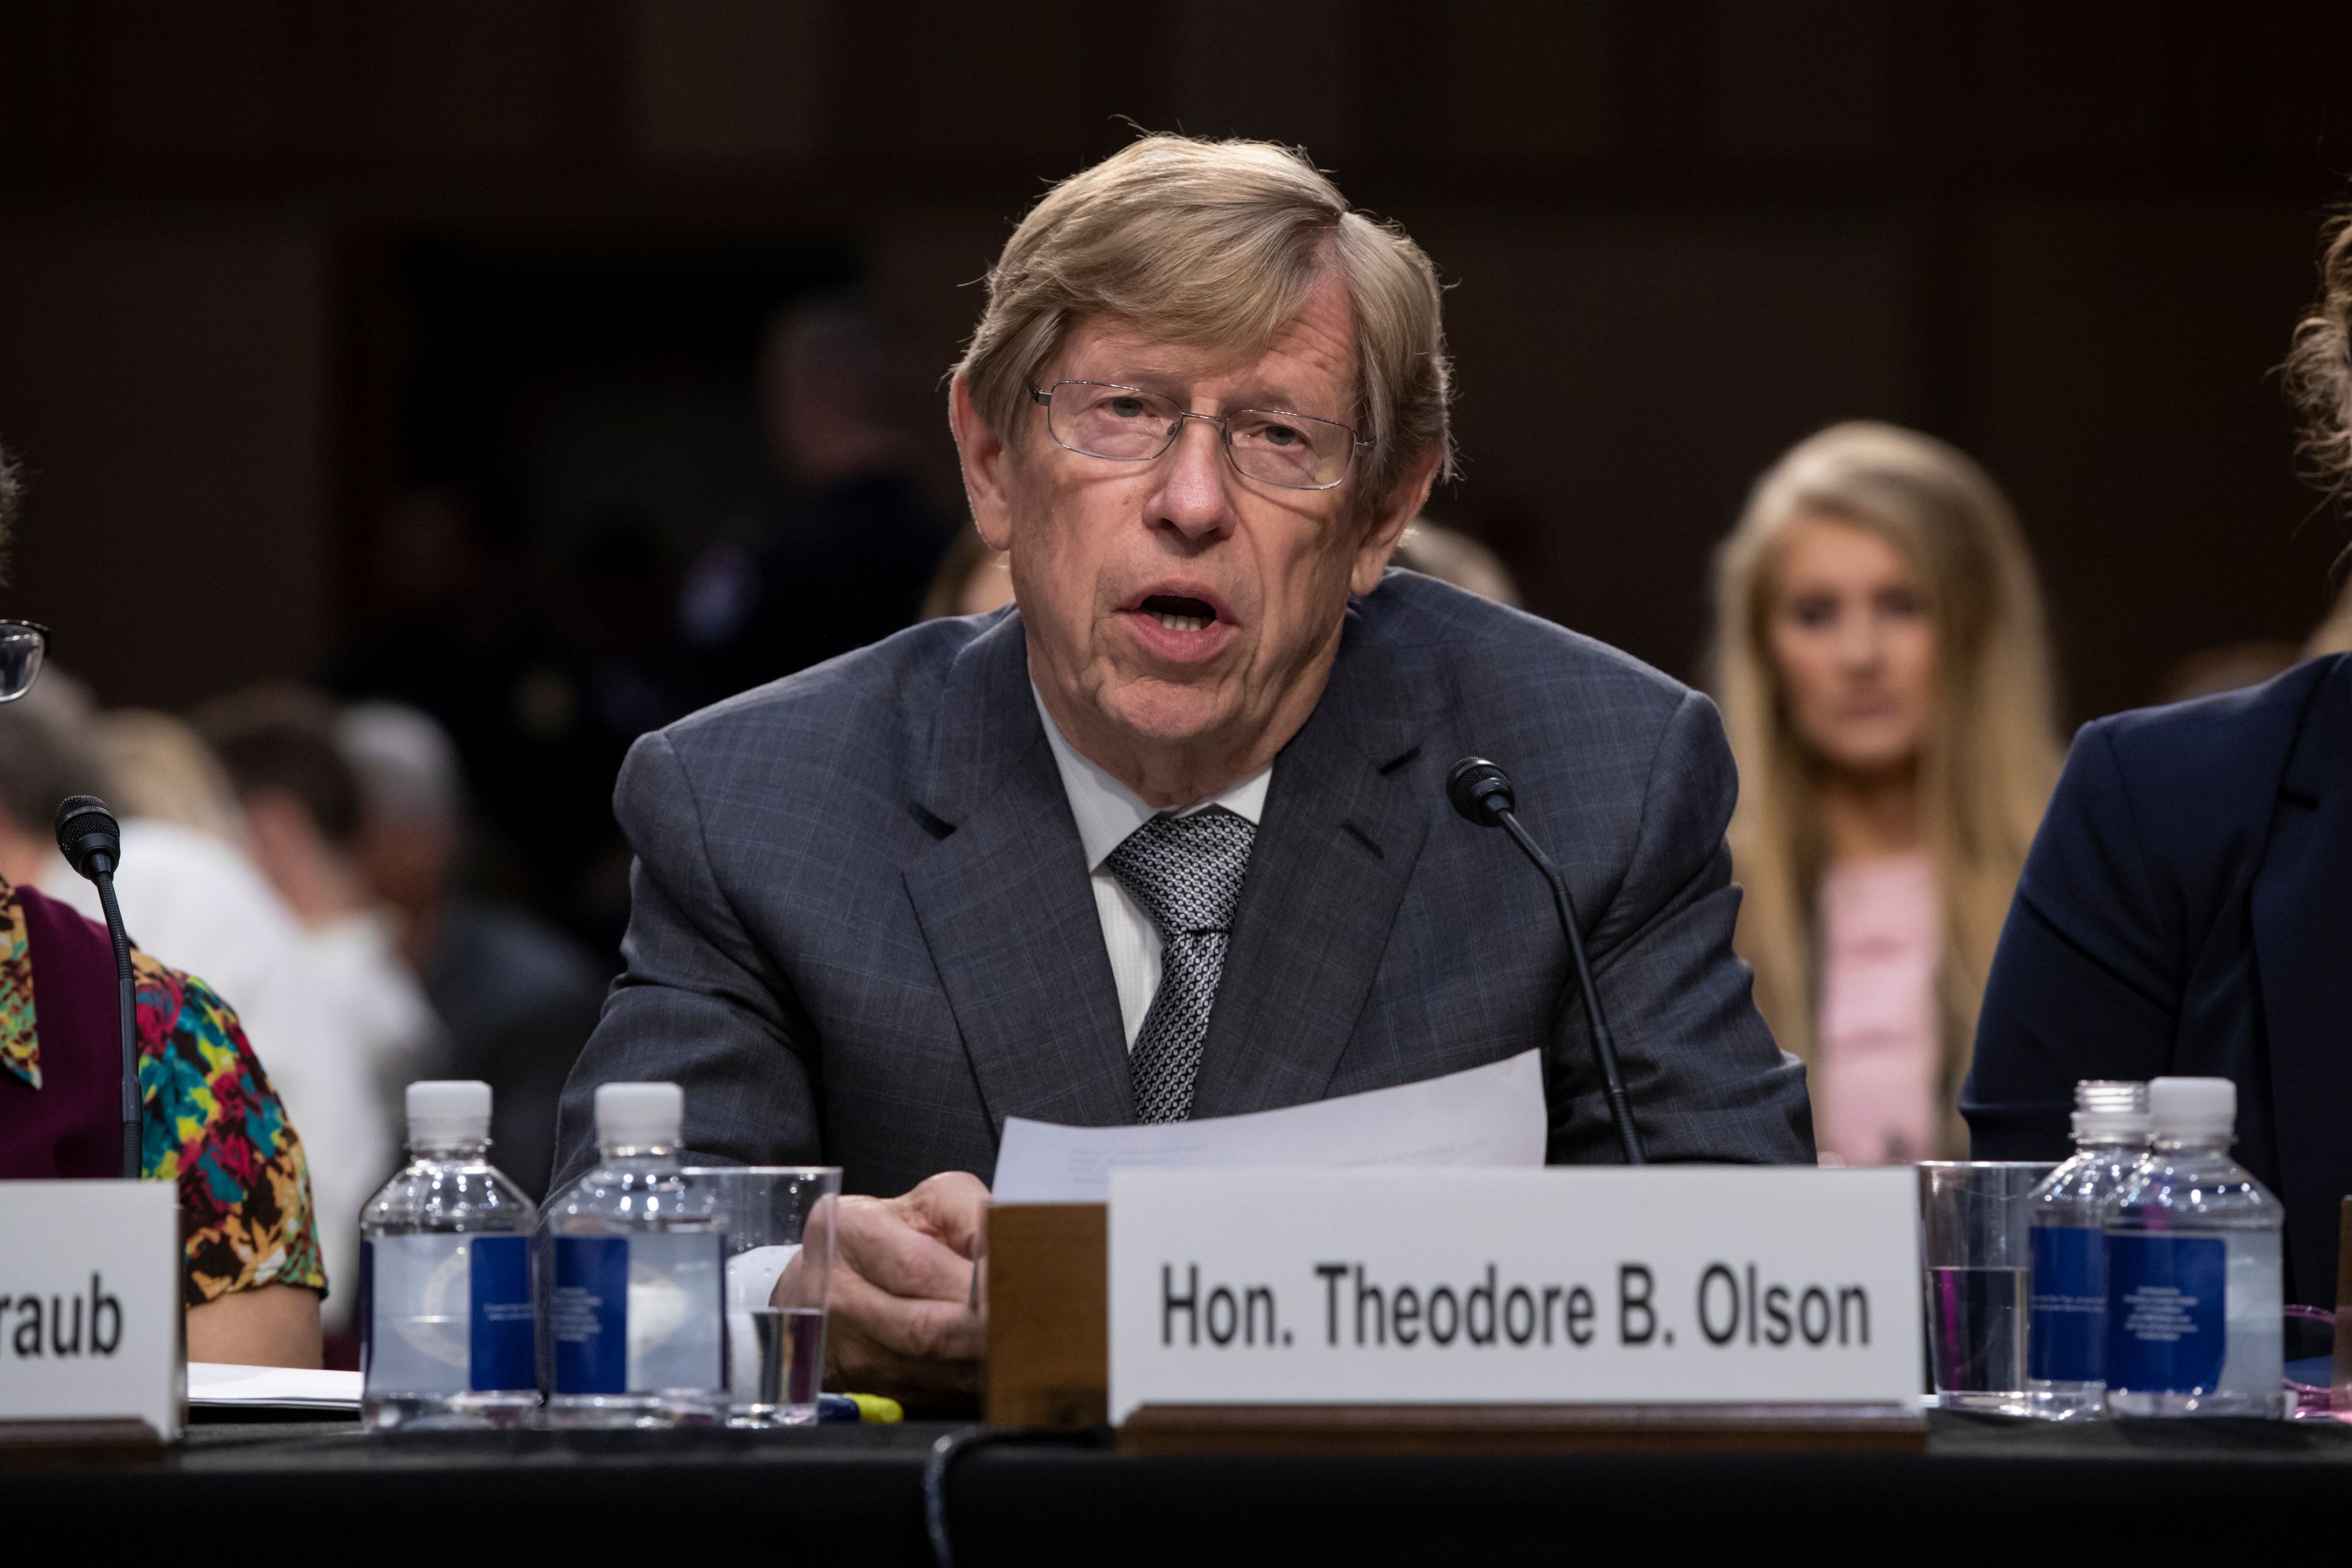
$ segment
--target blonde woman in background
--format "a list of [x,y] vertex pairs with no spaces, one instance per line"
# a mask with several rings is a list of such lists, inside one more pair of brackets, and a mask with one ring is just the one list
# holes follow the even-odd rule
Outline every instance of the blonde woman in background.
[[1713,679],[1741,776],[1731,835],[1737,878],[1747,889],[1735,944],[1757,972],[1756,1001],[1783,1046],[1809,1064],[1817,1143],[1825,1162],[1864,1165],[1966,1154],[1967,1135],[1956,1110],[1986,975],[2019,873],[2060,764],[2040,595],[2011,504],[1979,464],[1945,444],[1889,424],[1843,423],[1798,445],[1762,477],[1717,561]]

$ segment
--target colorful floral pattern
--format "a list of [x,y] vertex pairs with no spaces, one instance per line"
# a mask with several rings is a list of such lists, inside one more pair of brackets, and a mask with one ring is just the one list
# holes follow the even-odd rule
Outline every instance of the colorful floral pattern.
[[26,919],[13,889],[0,880],[0,1064],[37,1089],[42,1086],[34,1022],[33,987]]
[[327,1288],[316,1233],[306,1159],[297,1133],[229,1007],[199,980],[167,969],[143,953],[134,953],[143,1120],[142,1169],[146,1178],[178,1182],[187,1259],[186,1299],[194,1306],[230,1291],[275,1283]]
[[[276,1283],[325,1289],[304,1148],[230,1007],[198,979],[175,972],[134,949],[135,1001],[143,1117],[142,1174],[177,1183],[185,1248],[184,1300],[194,1307],[232,1291]],[[25,919],[15,889],[0,880],[0,1066],[40,1088],[36,1016]]]

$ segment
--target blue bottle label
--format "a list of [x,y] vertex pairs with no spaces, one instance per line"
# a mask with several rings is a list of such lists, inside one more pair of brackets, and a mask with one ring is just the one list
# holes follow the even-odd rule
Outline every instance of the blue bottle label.
[[551,1326],[555,1346],[554,1392],[561,1395],[627,1393],[627,1369],[629,1244],[627,1238],[558,1237],[554,1243],[554,1276]]
[[470,1239],[470,1387],[478,1392],[533,1390],[536,1386],[532,1307],[527,1238],[520,1236],[476,1237]]
[[624,1237],[557,1237],[555,1243],[552,1334],[555,1344],[555,1392],[560,1394],[602,1394],[683,1390],[716,1390],[724,1388],[723,1239],[716,1230],[640,1233]]
[[2112,1388],[2135,1392],[2195,1394],[2217,1388],[2226,1354],[2226,1242],[2220,1238],[2116,1233],[2107,1237],[2107,1384]]
[[2106,1331],[2105,1237],[2100,1229],[2048,1226],[2032,1229],[2032,1281],[2029,1340],[2029,1377],[2041,1383],[2099,1383],[2105,1379],[2105,1342]]

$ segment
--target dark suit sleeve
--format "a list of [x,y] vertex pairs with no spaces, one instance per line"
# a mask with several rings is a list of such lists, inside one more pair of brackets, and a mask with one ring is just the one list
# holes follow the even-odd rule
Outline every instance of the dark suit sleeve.
[[[1595,975],[1646,1152],[1652,1160],[1809,1163],[1815,1158],[1802,1067],[1778,1047],[1751,1000],[1752,974],[1730,945],[1738,903],[1725,833],[1736,797],[1737,773],[1713,703],[1696,692],[1685,694],[1665,728],[1651,766],[1639,837],[1623,880],[1598,921],[1582,910]],[[1580,1001],[1570,998],[1561,1019],[1550,1142],[1551,1160],[1617,1160],[1617,1149]]]
[[2146,1079],[2168,1070],[2178,1011],[2179,898],[2161,891],[2149,875],[2137,814],[2107,726],[2094,723],[2078,739],[2029,856],[1990,969],[1961,1110],[1971,1129],[1971,1152],[1977,1159],[2063,1159],[2071,1151],[2070,1121],[2074,1083],[2084,1078]]
[[557,1141],[557,1186],[585,1169],[594,1155],[593,1098],[596,1086],[607,1081],[665,1080],[680,1083],[686,1096],[686,1142],[691,1153],[722,1163],[816,1163],[823,1152],[813,1079],[811,1030],[776,963],[745,929],[716,878],[691,782],[667,738],[656,731],[633,746],[615,791],[615,815],[634,851],[631,919],[623,944],[625,968],[564,1089]]

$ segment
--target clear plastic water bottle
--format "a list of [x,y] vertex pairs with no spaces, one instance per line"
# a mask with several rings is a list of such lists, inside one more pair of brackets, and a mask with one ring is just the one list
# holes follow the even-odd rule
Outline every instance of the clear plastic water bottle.
[[2289,1408],[2283,1386],[2282,1205],[2230,1156],[2236,1110],[2236,1086],[2223,1079],[2159,1078],[2148,1085],[2153,1144],[2126,1177],[2106,1211],[2108,1327],[2106,1379],[2110,1411],[2125,1416],[2284,1415]]
[[2146,1083],[2085,1080],[2076,1085],[2073,1131],[2077,1152],[2029,1195],[2032,1271],[2028,1357],[2030,1408],[2037,1416],[2058,1420],[2097,1418],[2105,1415],[2106,1259],[2105,1210],[2147,1148],[2150,1129]]
[[406,1089],[407,1141],[413,1160],[372,1197],[361,1212],[362,1256],[357,1315],[362,1332],[362,1420],[367,1428],[519,1426],[539,1405],[528,1246],[536,1209],[518,1186],[488,1163],[492,1092],[479,1081],[425,1081]]
[[553,1344],[550,1422],[563,1426],[657,1426],[719,1421],[726,1414],[723,1300],[724,1239],[717,1202],[709,1191],[697,1191],[680,1174],[677,1154],[683,1118],[683,1091],[672,1083],[608,1083],[598,1088],[594,1102],[600,1163],[549,1205],[541,1224],[548,1239],[546,1328]]

